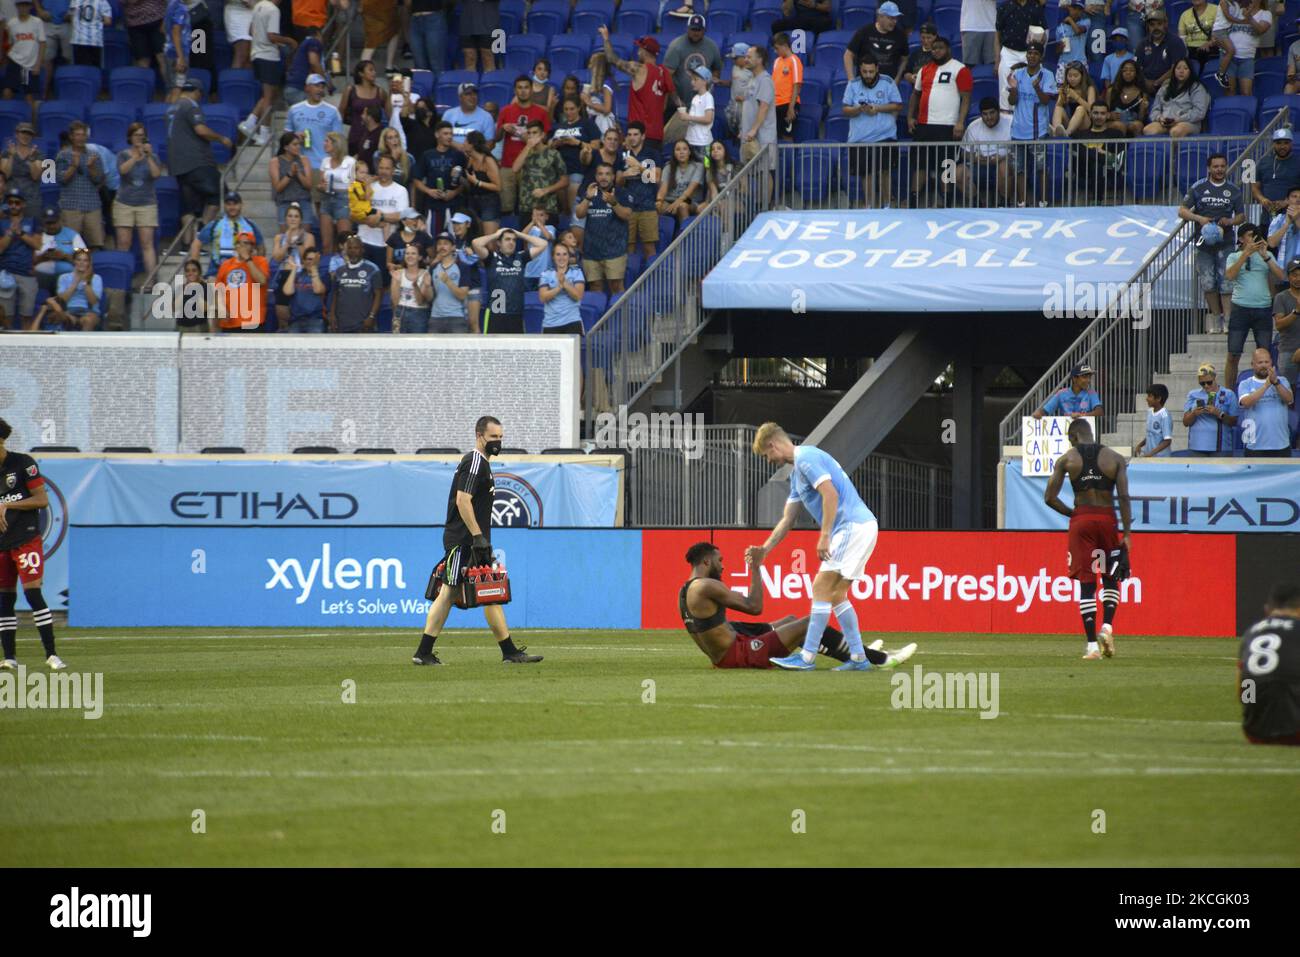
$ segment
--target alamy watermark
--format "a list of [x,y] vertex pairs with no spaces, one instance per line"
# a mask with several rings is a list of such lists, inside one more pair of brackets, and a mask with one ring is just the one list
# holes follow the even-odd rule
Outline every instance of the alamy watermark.
[[16,669],[0,671],[0,710],[42,710],[51,709],[82,710],[84,719],[96,720],[102,717],[104,700],[103,694],[104,674],[99,672],[93,673],[28,671],[25,665],[19,664]]
[[618,448],[632,451],[642,449],[670,449],[682,451],[687,459],[694,460],[704,457],[704,414],[694,413],[629,412],[626,406],[619,405],[617,412],[601,412],[596,417],[593,440],[596,448]]
[[916,665],[910,674],[904,671],[895,672],[891,678],[891,706],[896,710],[908,709],[925,710],[978,710],[980,719],[993,719],[1000,715],[999,701],[1000,674],[996,672],[962,673],[933,671],[924,673],[921,665]]
[[1136,330],[1150,327],[1153,313],[1153,292],[1151,283],[1139,282],[1108,282],[1076,281],[1073,274],[1067,274],[1064,281],[1047,283],[1042,288],[1044,318],[1088,319],[1107,318],[1131,321]]

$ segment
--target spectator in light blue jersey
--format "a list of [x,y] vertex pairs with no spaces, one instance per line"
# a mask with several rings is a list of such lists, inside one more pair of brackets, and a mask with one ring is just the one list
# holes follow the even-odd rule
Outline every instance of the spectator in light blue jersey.
[[812,588],[812,607],[803,648],[784,658],[772,658],[771,665],[786,670],[812,670],[832,613],[836,616],[850,650],[850,660],[834,670],[867,671],[874,667],[892,668],[914,654],[917,645],[911,644],[892,655],[863,647],[857,614],[848,598],[852,582],[866,577],[865,567],[876,545],[878,530],[876,518],[863,502],[842,467],[828,453],[812,446],[795,446],[787,433],[774,421],[759,427],[752,451],[774,466],[790,466],[790,492],[783,515],[763,546],[748,548],[745,559],[750,565],[760,563],[782,541],[798,517],[801,505],[821,526],[816,550],[822,562]]
[[1102,403],[1100,397],[1091,387],[1094,371],[1090,365],[1085,364],[1071,369],[1071,384],[1069,388],[1060,390],[1051,396],[1042,407],[1033,413],[1033,418],[1041,418],[1045,415],[1075,418],[1100,415],[1102,411]]
[[1216,384],[1217,371],[1212,364],[1204,363],[1198,369],[1198,388],[1189,392],[1184,407],[1182,422],[1188,429],[1188,450],[1197,456],[1232,456],[1234,444],[1234,427],[1238,420],[1238,406],[1236,394],[1230,389]]
[[1269,349],[1256,348],[1253,358],[1254,376],[1242,380],[1238,387],[1238,396],[1242,414],[1242,435],[1246,457],[1269,457],[1284,458],[1290,456],[1289,406],[1294,402],[1294,394],[1290,383],[1278,374],[1272,363]]
[[1172,425],[1169,413],[1165,406],[1168,399],[1168,388],[1162,384],[1156,383],[1149,386],[1146,396],[1148,411],[1144,437],[1133,450],[1133,457],[1167,457],[1171,455],[1172,437]]

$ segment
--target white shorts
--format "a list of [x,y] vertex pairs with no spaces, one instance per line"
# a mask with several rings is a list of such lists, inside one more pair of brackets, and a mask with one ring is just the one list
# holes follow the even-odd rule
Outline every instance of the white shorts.
[[822,563],[818,572],[831,571],[838,572],[843,579],[859,580],[865,577],[865,569],[877,543],[878,533],[878,523],[874,520],[862,523],[856,523],[843,528],[832,535],[830,546],[831,557]]
[[251,41],[251,30],[252,10],[242,4],[233,1],[224,7],[224,24],[228,42],[233,43],[239,41]]

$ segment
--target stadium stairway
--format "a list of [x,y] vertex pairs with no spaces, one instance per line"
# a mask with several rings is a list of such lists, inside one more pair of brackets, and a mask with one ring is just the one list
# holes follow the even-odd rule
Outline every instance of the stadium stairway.
[[[243,203],[243,213],[261,228],[268,256],[272,241],[278,230],[277,213],[270,182],[266,171],[271,157],[275,155],[288,112],[282,107],[272,112],[272,135],[268,145],[263,148],[251,145],[238,151],[232,169],[228,169],[223,181],[228,189],[237,184]],[[146,331],[175,331],[174,320],[155,317],[152,310],[154,295],[136,295],[132,296],[130,329]],[[189,257],[188,245],[183,245],[162,260],[154,284],[170,285]],[[204,257],[203,264],[206,270],[207,261]]]
[[[1187,394],[1197,387],[1197,370],[1202,363],[1211,363],[1218,371],[1221,386],[1227,346],[1225,335],[1196,334],[1188,337],[1188,352],[1170,354],[1170,373],[1153,375],[1152,381],[1165,385],[1169,390],[1169,397],[1166,407],[1175,423],[1171,451],[1184,451],[1187,446],[1187,429],[1181,425],[1182,410]],[[1116,431],[1102,434],[1102,443],[1126,451],[1142,440],[1145,434],[1147,406],[1144,393],[1134,396],[1134,411],[1124,411],[1117,414]],[[1246,368],[1248,364],[1244,356],[1241,368]]]

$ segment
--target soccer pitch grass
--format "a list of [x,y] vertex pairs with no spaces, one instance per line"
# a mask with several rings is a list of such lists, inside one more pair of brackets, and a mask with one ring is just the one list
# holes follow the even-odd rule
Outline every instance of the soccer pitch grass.
[[[974,711],[894,710],[889,673],[814,673],[715,671],[682,632],[516,633],[547,660],[535,666],[504,666],[487,631],[448,633],[438,642],[443,668],[415,668],[409,663],[415,632],[158,629],[104,632],[63,628],[59,649],[74,671],[104,672],[104,716],[86,721],[80,711],[12,710],[1,714],[0,757],[6,820],[0,863],[7,866],[214,865],[938,865],[1295,866],[1300,860],[1294,812],[1300,777],[1300,749],[1249,747],[1239,731],[1233,640],[1124,637],[1113,661],[1081,662],[1081,640],[915,635],[921,652],[900,671],[997,672],[1002,715],[985,721]],[[18,653],[36,670],[39,645],[24,622]],[[192,833],[194,810],[204,811],[207,833]],[[643,703],[645,680],[654,680],[655,703]],[[342,701],[347,679],[355,682],[355,704]],[[1093,833],[1096,809],[1105,812],[1105,833]],[[505,834],[492,831],[497,810],[505,811]],[[795,811],[805,812],[805,833],[794,833]]]

